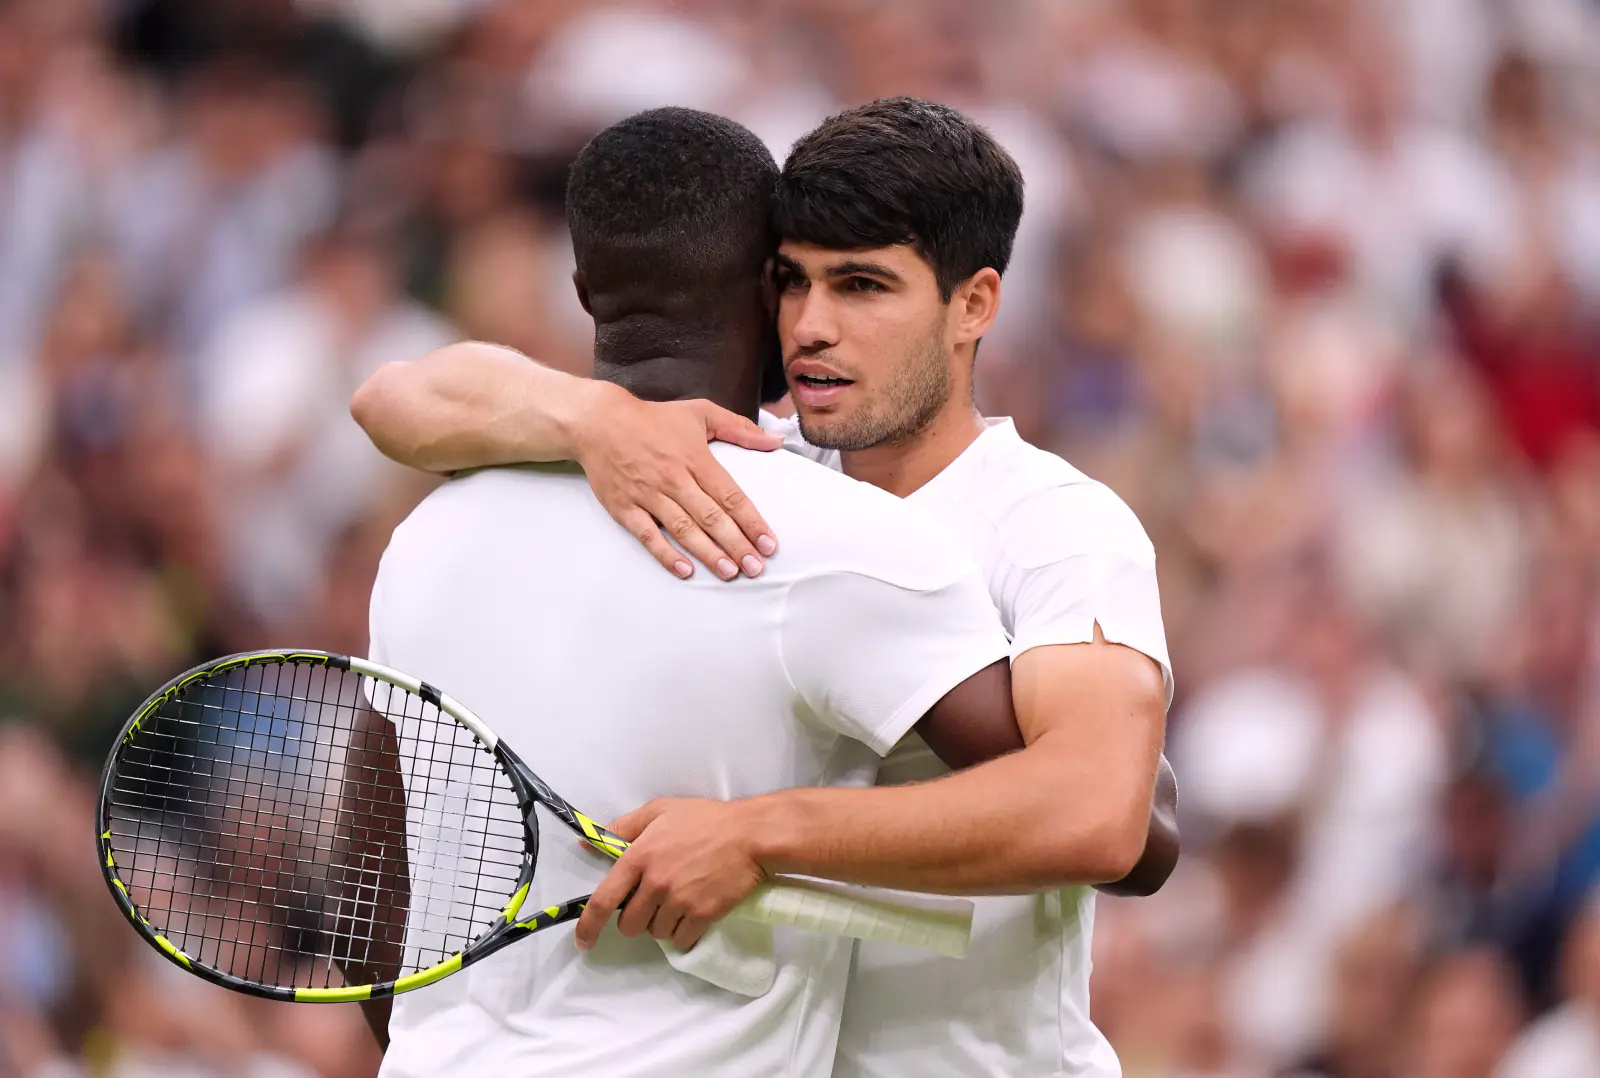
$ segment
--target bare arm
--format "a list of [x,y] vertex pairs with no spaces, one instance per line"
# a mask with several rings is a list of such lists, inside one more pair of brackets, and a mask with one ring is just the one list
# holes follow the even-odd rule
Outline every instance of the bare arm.
[[504,464],[578,459],[579,428],[596,414],[606,393],[625,393],[619,387],[573,376],[544,366],[512,350],[478,341],[452,344],[410,362],[385,364],[358,388],[351,401],[351,414],[381,452],[406,466],[439,473]]
[[782,442],[750,421],[703,400],[646,404],[612,383],[575,377],[546,367],[510,349],[478,342],[461,342],[414,360],[382,366],[353,394],[350,413],[383,454],[407,466],[440,473],[513,463],[574,460],[583,466],[599,500],[668,570],[687,577],[693,566],[665,535],[724,579],[759,573],[777,545],[770,529],[706,445],[717,439],[752,449],[775,450]]
[[[996,759],[1025,747],[1013,707],[1010,665],[1001,661],[971,677],[947,694],[917,725],[917,730],[934,754],[954,771]],[[1144,897],[1157,893],[1175,870],[1181,848],[1177,820],[1176,776],[1164,754],[1160,759],[1143,851],[1137,864],[1122,878],[1096,886],[1105,893],[1125,897]]]
[[[591,946],[612,912],[634,893],[619,927],[627,934],[667,932],[682,921],[698,927],[722,917],[765,875],[791,873],[901,889],[949,893],[1009,893],[1125,880],[1146,851],[1153,793],[1165,722],[1165,690],[1159,666],[1141,653],[1105,642],[1097,627],[1093,643],[1033,648],[1011,665],[1017,719],[1027,748],[937,780],[899,787],[794,789],[734,802],[661,798],[613,823],[613,830],[635,842],[597,889],[577,929],[579,946]],[[645,916],[658,908],[672,911],[669,918]]]
[[[1025,747],[1011,697],[1011,665],[998,661],[954,687],[917,724],[917,732],[940,760],[953,771],[994,760]],[[1149,826],[1138,863],[1119,880],[1098,884],[1099,890],[1122,897],[1147,897],[1163,888],[1178,864],[1178,778],[1163,754],[1155,778],[1155,792],[1150,803]]]
[[1125,897],[1147,897],[1158,892],[1175,870],[1181,854],[1181,843],[1177,820],[1177,791],[1176,776],[1169,762],[1163,754],[1159,763],[1145,848],[1140,860],[1130,872],[1120,880],[1101,885],[1097,888],[1109,894]]
[[756,859],[765,871],[810,874],[872,885],[949,893],[1011,891],[1120,880],[1134,868],[1144,849],[1164,724],[1165,694],[1159,667],[1140,653],[1103,641],[1097,630],[1095,643],[1034,648],[1013,664],[1014,696],[1027,750],[935,781],[897,788],[788,790],[746,802]]
[[997,758],[1023,748],[1024,742],[1013,707],[1011,670],[1008,661],[1001,660],[976,673],[948,692],[916,725],[917,732],[940,760],[952,769],[960,769]]
[[[351,736],[340,799],[329,884],[336,912],[332,929],[339,966],[349,982],[367,984],[397,980],[401,970],[406,916],[410,897],[406,842],[405,791],[399,768],[398,742],[391,722],[364,706]],[[362,1012],[380,1048],[386,1050],[392,997],[361,1001]]]

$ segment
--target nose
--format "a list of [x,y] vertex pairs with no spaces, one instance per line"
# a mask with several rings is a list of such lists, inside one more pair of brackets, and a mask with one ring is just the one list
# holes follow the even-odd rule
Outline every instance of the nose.
[[838,344],[839,326],[830,290],[813,286],[799,293],[783,296],[782,310],[787,317],[779,319],[789,327],[783,343],[786,356],[820,351]]

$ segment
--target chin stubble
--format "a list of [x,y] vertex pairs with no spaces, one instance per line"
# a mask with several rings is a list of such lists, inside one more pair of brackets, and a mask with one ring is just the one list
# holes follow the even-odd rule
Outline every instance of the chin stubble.
[[896,378],[854,415],[824,424],[807,423],[803,412],[798,413],[802,436],[814,447],[844,451],[856,451],[908,442],[926,429],[951,397],[951,380],[948,360],[940,332],[936,329],[915,347]]

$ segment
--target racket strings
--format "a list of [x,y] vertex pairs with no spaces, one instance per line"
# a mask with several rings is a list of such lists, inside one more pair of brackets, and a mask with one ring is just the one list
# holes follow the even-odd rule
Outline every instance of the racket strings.
[[288,987],[326,987],[387,981],[434,965],[460,950],[492,924],[519,880],[525,845],[521,810],[509,781],[467,730],[416,694],[345,670],[288,661],[226,671],[188,686],[144,721],[119,751],[108,788],[108,816],[118,873],[141,915],[176,947],[208,967],[255,982]]

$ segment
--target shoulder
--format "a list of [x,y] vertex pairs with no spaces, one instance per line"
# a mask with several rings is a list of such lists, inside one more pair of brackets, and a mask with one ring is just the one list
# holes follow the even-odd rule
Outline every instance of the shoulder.
[[407,519],[456,511],[475,506],[496,507],[543,500],[567,490],[588,489],[583,472],[575,463],[558,463],[511,465],[472,469],[458,472],[430,492]]
[[1154,548],[1139,520],[1130,507],[1108,486],[1086,475],[1060,457],[1018,439],[996,461],[986,478],[985,509],[997,542],[1007,559],[1019,568],[1030,569],[1088,554],[1111,554],[1154,564]]
[[395,529],[383,560],[414,555],[423,556],[436,551],[452,537],[466,542],[475,538],[479,542],[505,528],[516,529],[520,518],[533,515],[545,520],[554,502],[594,502],[581,469],[570,463],[486,467],[455,474],[426,495]]
[[769,569],[801,576],[823,573],[852,573],[917,590],[941,587],[977,569],[969,555],[963,554],[931,514],[884,491],[785,451],[764,453],[718,444],[712,451],[776,531],[781,551],[769,564]]

